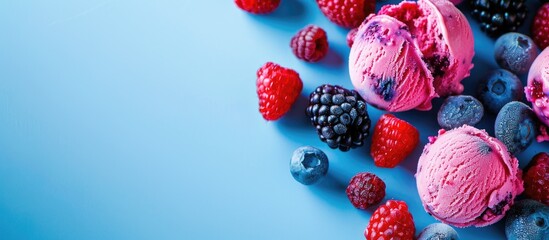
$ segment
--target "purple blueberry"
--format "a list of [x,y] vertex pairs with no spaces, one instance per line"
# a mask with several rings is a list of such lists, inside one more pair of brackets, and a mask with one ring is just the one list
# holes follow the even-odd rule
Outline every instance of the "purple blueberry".
[[295,180],[305,185],[310,185],[316,182],[327,174],[328,168],[329,166],[328,159],[325,153],[319,149],[309,146],[304,146],[295,150],[291,159],[290,164],[290,171]]
[[522,100],[524,94],[523,91],[523,84],[517,76],[507,70],[501,69],[497,69],[489,74],[488,77],[481,80],[478,87],[478,97],[488,111],[497,114],[503,106],[509,102]]
[[531,38],[525,35],[514,32],[503,34],[498,38],[495,44],[495,51],[494,53],[496,61],[499,66],[512,72],[518,74],[526,73],[529,69],[532,63],[538,55],[539,51]]
[[545,240],[549,239],[549,207],[537,201],[527,199],[516,202],[511,208],[506,216],[505,229],[505,233],[508,240]]
[[440,223],[433,223],[424,228],[417,238],[417,240],[458,240],[459,238],[458,233],[450,226],[446,224]]
[[495,137],[504,143],[512,154],[517,154],[525,150],[534,140],[538,132],[538,122],[535,113],[524,103],[514,101],[505,105],[498,114],[495,121]]
[[437,118],[439,124],[442,128],[449,129],[459,127],[465,124],[473,126],[479,122],[483,118],[484,110],[482,104],[478,100],[471,96],[465,95],[461,95],[457,96],[451,96],[446,99],[440,108]]

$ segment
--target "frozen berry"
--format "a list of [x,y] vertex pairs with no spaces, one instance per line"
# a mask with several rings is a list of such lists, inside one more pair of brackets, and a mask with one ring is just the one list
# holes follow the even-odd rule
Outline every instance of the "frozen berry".
[[372,140],[371,155],[373,157],[375,165],[379,167],[392,168],[399,164],[402,161],[415,149],[419,142],[419,133],[417,129],[406,121],[397,118],[390,114],[383,114],[376,124]]
[[323,14],[331,21],[343,27],[350,28],[354,28],[359,26],[366,17],[370,14],[374,12],[375,8],[375,0],[316,0]]
[[530,198],[538,201],[548,206],[549,206],[549,153],[542,152],[533,157],[525,170],[524,177],[524,182],[525,194]]
[[541,6],[536,15],[533,22],[531,32],[532,37],[534,41],[540,49],[544,49],[549,46],[549,3],[545,3],[545,4]]
[[545,240],[549,239],[549,207],[533,200],[528,199],[519,201],[514,204],[506,215],[507,218],[505,224],[505,232],[507,239],[522,240]]
[[326,84],[318,87],[310,94],[309,101],[309,106],[305,110],[317,132],[321,141],[326,142],[330,148],[334,149],[338,148],[342,151],[346,151],[363,145],[364,139],[369,136],[370,120],[366,107],[366,104],[356,91],[352,90],[348,90],[340,86]]
[[291,107],[298,97],[300,95],[303,85],[298,73],[291,69],[285,68],[275,63],[268,62],[257,71],[257,80],[256,82],[257,92],[259,99],[259,110],[265,120],[276,120],[283,116]]
[[510,32],[503,35],[498,38],[495,44],[494,56],[499,66],[516,74],[522,74],[527,72],[535,59],[539,55],[539,50],[531,38],[522,34],[514,32]]
[[235,0],[236,5],[243,10],[254,14],[265,14],[273,12],[279,5],[280,4],[280,0]]
[[408,210],[408,207],[404,201],[392,200],[388,200],[386,204],[379,207],[372,215],[368,225],[364,233],[366,239],[370,240],[391,239],[412,240],[415,233],[415,228],[412,216]]
[[359,209],[365,209],[371,206],[380,202],[385,196],[385,190],[386,186],[384,182],[378,177],[374,174],[365,172],[366,173],[360,173],[354,176],[351,180],[349,184],[346,189],[346,193],[349,199],[354,206]]
[[459,238],[458,233],[450,226],[446,224],[440,223],[433,223],[424,228],[417,238],[417,240],[458,240]]
[[479,122],[482,118],[484,113],[484,109],[480,101],[475,98],[471,96],[465,95],[460,95],[458,96],[451,96],[447,98],[441,106],[438,113],[437,118],[439,124],[442,128],[446,129],[450,129],[454,128],[459,127],[465,124],[468,125],[473,126]]
[[525,19],[527,13],[526,0],[469,0],[469,4],[471,8],[471,16],[480,22],[480,28],[490,36],[495,37],[507,32],[515,32],[519,26],[521,26]]
[[328,44],[326,32],[321,28],[315,25],[309,25],[298,31],[298,33],[292,37],[290,45],[295,56],[300,59],[310,62],[316,62],[323,58],[327,54],[328,48]]
[[290,171],[295,180],[305,185],[309,185],[315,183],[326,175],[328,171],[329,164],[328,159],[325,153],[319,149],[309,146],[305,146],[299,148],[294,151],[290,163]]
[[497,114],[504,105],[512,101],[519,101],[523,99],[523,84],[517,76],[506,70],[502,69],[498,69],[490,73],[490,75],[480,80],[478,87],[478,99],[482,102],[485,109],[492,113]]
[[358,28],[354,28],[352,29],[348,32],[346,37],[348,46],[351,47],[352,47],[352,46],[354,42],[354,38],[356,35],[358,31]]
[[520,102],[514,101],[505,105],[498,114],[495,121],[495,137],[505,144],[509,152],[515,155],[525,150],[533,141],[537,135],[539,127],[535,113],[528,106]]

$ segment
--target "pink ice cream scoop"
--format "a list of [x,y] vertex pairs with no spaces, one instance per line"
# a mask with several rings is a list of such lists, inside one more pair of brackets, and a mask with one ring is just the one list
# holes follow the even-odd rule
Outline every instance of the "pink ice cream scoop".
[[511,156],[504,144],[495,138],[489,136],[486,132],[467,125],[447,131],[440,129],[438,137],[431,137],[430,142],[425,147],[418,163],[416,178],[418,191],[425,210],[435,218],[445,223],[460,227],[474,226],[480,227],[492,224],[503,218],[505,213],[514,202],[514,198],[524,190],[517,159]]
[[549,135],[547,129],[549,125],[549,48],[546,48],[534,61],[529,71],[527,85],[525,88],[526,99],[531,102],[534,111],[541,122],[545,125],[540,129],[541,134],[538,138],[538,141],[549,141]]
[[472,31],[468,22],[465,17],[449,0],[418,0],[417,2],[405,1],[397,5],[387,5],[381,8],[377,15],[371,15],[359,28],[354,40],[349,59],[349,69],[352,82],[358,93],[369,103],[378,108],[394,112],[410,110],[410,109],[427,110],[431,109],[431,101],[434,97],[460,94],[463,90],[462,80],[468,76],[473,66],[472,61],[474,53],[474,43]]

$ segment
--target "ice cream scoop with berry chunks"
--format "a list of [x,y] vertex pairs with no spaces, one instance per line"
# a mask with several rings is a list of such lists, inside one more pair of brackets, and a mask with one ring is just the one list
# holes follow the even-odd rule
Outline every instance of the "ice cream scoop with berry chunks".
[[310,95],[309,100],[309,104],[306,110],[306,114],[310,119],[313,126],[315,127],[321,141],[327,143],[330,148],[346,151],[363,145],[365,138],[369,136],[370,121],[365,102],[356,91],[346,89],[337,85],[324,84],[316,88]]
[[543,123],[540,128],[540,134],[537,138],[537,141],[549,141],[549,136],[547,133],[547,126],[549,126],[549,48],[546,48],[536,59],[532,65],[528,74],[527,86],[525,88],[526,99],[532,103],[532,107],[541,122]]
[[514,74],[504,69],[498,69],[493,71],[486,77],[480,80],[478,87],[478,99],[482,102],[485,109],[489,112],[496,114],[499,112],[504,105],[512,101],[522,101],[524,94],[523,85],[520,79]]
[[305,185],[309,185],[313,184],[317,182],[327,174],[329,166],[328,158],[324,152],[317,148],[309,146],[305,146],[299,148],[295,150],[292,156],[290,163],[290,171],[295,180]]
[[527,199],[517,202],[508,213],[505,225],[505,233],[508,240],[545,240],[549,239],[549,207],[533,200]]
[[472,61],[474,53],[474,41],[471,28],[466,18],[449,0],[419,0],[417,1],[404,1],[397,5],[384,5],[375,16],[370,16],[359,28],[353,40],[349,58],[349,71],[352,82],[356,90],[369,104],[380,109],[392,112],[399,112],[413,109],[422,110],[428,110],[432,108],[431,100],[436,97],[459,94],[463,92],[462,80],[469,75],[473,66]]
[[539,124],[534,112],[525,103],[514,101],[505,105],[498,114],[495,121],[495,134],[496,138],[503,142],[511,153],[515,155],[522,152],[527,149],[534,140],[538,132]]
[[504,144],[495,138],[489,136],[487,132],[466,125],[448,131],[440,129],[438,136],[430,138],[418,162],[416,177],[417,189],[425,210],[435,218],[444,223],[459,227],[475,226],[480,227],[489,225],[501,220],[512,205],[516,196],[523,192],[523,184],[518,166],[518,160],[511,156]]

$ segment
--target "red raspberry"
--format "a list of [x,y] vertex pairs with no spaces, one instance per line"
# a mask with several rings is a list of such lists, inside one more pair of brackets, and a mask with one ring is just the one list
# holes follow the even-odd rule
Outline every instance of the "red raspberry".
[[280,0],[235,0],[236,5],[243,10],[254,14],[265,14],[273,12],[279,5],[280,4]]
[[415,228],[412,215],[411,215],[405,202],[396,200],[390,200],[386,202],[386,204],[381,206],[373,213],[369,223],[364,233],[366,239],[371,240],[391,239],[412,240],[415,233]]
[[525,194],[530,198],[538,201],[545,204],[545,205],[549,205],[549,157],[548,153],[543,152],[534,156],[528,166],[525,170],[525,173],[523,178],[524,182]]
[[397,118],[390,114],[384,114],[378,121],[375,127],[372,140],[371,155],[374,159],[375,165],[379,167],[393,168],[403,160],[415,149],[419,142],[419,133],[417,129],[406,121]]
[[268,62],[257,71],[257,80],[256,82],[257,92],[259,99],[259,110],[265,120],[276,120],[283,116],[291,107],[301,93],[303,85],[298,73],[291,69],[285,68],[275,63]]
[[538,47],[542,50],[548,46],[549,46],[549,3],[545,3],[538,11],[536,16],[532,25],[532,38]]
[[360,173],[354,176],[351,180],[349,184],[346,189],[346,193],[349,199],[353,205],[357,208],[361,209],[365,209],[371,206],[380,202],[385,196],[385,190],[386,186],[384,182],[378,177],[374,174],[365,172],[366,173]]
[[328,44],[326,32],[321,28],[315,25],[308,25],[302,29],[295,35],[291,39],[290,45],[295,56],[300,59],[310,62],[316,62],[323,58],[327,54],[328,48]]
[[354,28],[359,26],[362,22],[369,14],[374,12],[375,8],[375,0],[317,0],[318,5],[325,16],[331,21],[343,27],[350,28]]
[[349,47],[353,47],[352,46],[354,42],[354,38],[356,35],[358,31],[358,28],[354,28],[350,30],[347,35],[347,43]]

